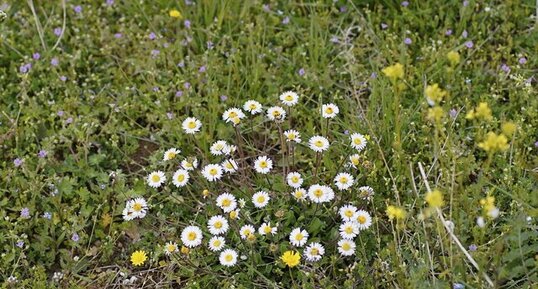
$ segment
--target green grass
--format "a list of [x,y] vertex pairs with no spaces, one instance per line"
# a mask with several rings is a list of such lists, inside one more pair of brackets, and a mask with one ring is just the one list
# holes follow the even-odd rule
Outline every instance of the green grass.
[[[39,1],[12,1],[0,7],[8,16],[0,25],[0,249],[0,283],[7,288],[121,288],[123,281],[136,275],[136,288],[451,288],[456,282],[470,288],[489,288],[488,277],[496,288],[530,288],[538,283],[536,219],[538,215],[538,100],[536,92],[537,10],[534,1],[467,1],[413,1],[405,8],[397,1],[198,1],[191,6],[182,1],[118,1],[110,6],[103,1]],[[274,161],[275,169],[266,177],[248,168],[217,183],[207,182],[197,171],[187,187],[178,189],[169,182],[157,190],[148,186],[145,179],[150,172],[162,169],[170,180],[179,160],[162,162],[163,152],[172,147],[181,148],[181,156],[196,156],[202,166],[224,160],[210,154],[210,145],[221,138],[243,149],[245,167],[251,167],[255,156],[268,154]],[[248,201],[239,220],[232,221],[226,244],[246,257],[230,268],[219,265],[218,254],[207,250],[207,219],[223,211],[214,205],[216,196],[226,191]],[[357,182],[347,193],[335,189],[336,199],[324,206],[293,201],[281,171],[286,165],[302,173],[307,186],[317,182],[330,185],[338,172],[352,172]],[[289,89],[300,94],[300,100],[280,126],[262,116],[248,117],[238,127],[240,140],[233,126],[221,120],[222,112],[254,98],[266,107],[281,105],[278,96]],[[337,209],[348,202],[371,213],[374,224],[355,239],[357,248],[354,256],[340,257],[337,249],[339,218]],[[300,225],[327,249],[320,263],[305,262],[303,249],[289,245],[288,232]],[[178,241],[185,225],[197,224],[204,232],[204,244],[188,252],[164,256],[163,247],[167,241]],[[516,124],[505,151],[490,153],[479,147],[489,131],[500,134],[508,121]],[[358,170],[343,165],[352,153],[347,133],[359,132],[370,137]],[[304,143],[296,147],[292,164],[283,157],[278,127],[300,131]],[[126,222],[121,216],[127,199],[142,195],[151,206],[145,218]],[[443,110],[442,120],[430,121],[424,88],[435,83],[448,93],[436,106]],[[264,222],[278,223],[278,234],[270,238],[257,235],[254,241],[241,240],[237,232],[242,225],[251,224],[257,228]],[[307,147],[308,138],[319,133],[332,142],[316,170],[316,155]],[[425,204],[426,184],[443,192],[444,204],[438,211]],[[286,268],[278,258],[287,250],[298,250],[303,256],[299,267]],[[187,136],[180,126],[188,115],[202,120],[202,133]],[[254,209],[249,196],[264,188],[273,197],[265,209]],[[490,121],[465,116],[484,101],[493,111]],[[493,195],[501,216],[488,218],[479,201]],[[381,70],[396,63],[404,65],[404,77],[392,82]],[[319,113],[323,103],[337,103],[340,114],[328,122]],[[404,220],[390,220],[385,212],[388,205],[399,205],[408,212]],[[145,250],[149,257],[141,267],[131,265],[130,256],[136,250]],[[368,185],[376,192],[370,203],[360,198],[357,188]],[[454,222],[454,237],[449,234],[439,216]],[[457,50],[462,60],[451,65],[446,53]],[[181,11],[182,19],[169,17],[171,8]],[[485,227],[477,227],[476,218],[485,217]],[[29,208],[29,218],[21,217],[22,208]],[[46,158],[37,156],[40,150],[48,151]],[[57,271],[64,275],[60,280],[52,278]],[[65,26],[60,37],[53,30]],[[424,166],[426,178],[422,178],[419,165]],[[205,199],[201,193],[207,189],[211,194]],[[453,238],[459,239],[464,249],[459,248]]]

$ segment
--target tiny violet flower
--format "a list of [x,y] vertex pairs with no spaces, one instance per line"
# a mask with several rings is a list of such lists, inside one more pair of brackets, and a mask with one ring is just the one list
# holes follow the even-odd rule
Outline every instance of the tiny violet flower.
[[263,3],[262,8],[265,12],[270,12],[270,5],[268,4],[264,4]]
[[468,247],[469,251],[473,251],[473,252],[477,250],[478,247],[476,246],[478,245],[472,244]]
[[474,44],[472,41],[467,41],[466,43],[465,41],[465,46],[470,49],[471,48],[473,48]]
[[304,68],[300,68],[302,69],[299,69],[298,73],[300,76],[304,76],[305,72]]
[[114,34],[114,37],[117,39],[122,38],[122,33],[118,33]]
[[206,71],[206,66],[204,66],[206,65],[202,66],[199,68],[199,72],[202,73]]
[[189,20],[185,20],[184,23],[185,28],[190,29],[191,27],[191,21]]
[[58,27],[53,30],[53,31],[56,36],[60,36],[62,33],[62,28]]
[[464,289],[465,287],[463,284],[459,283],[454,283],[453,285],[453,289]]
[[49,220],[52,218],[52,214],[49,212],[45,212],[42,217],[46,219],[50,219]]
[[344,132],[345,135],[349,135],[349,130],[346,129]]
[[108,6],[112,6],[114,4],[114,0],[107,0],[106,3]]
[[370,76],[370,78],[375,79],[377,78],[377,73],[373,72],[372,72]]
[[156,38],[156,34],[153,32],[151,32],[148,37],[149,37],[150,40],[154,40]]
[[78,234],[76,232],[72,234],[71,240],[75,242],[78,242],[80,238]]
[[206,46],[207,44],[207,49],[211,49],[215,46],[214,45],[212,41],[207,41]]
[[183,68],[185,65],[184,61],[182,61],[178,63],[177,66]]
[[183,86],[184,86],[185,89],[189,89],[191,86],[192,85],[188,82],[185,82]]
[[408,7],[409,3],[408,1],[404,1],[400,3],[402,4],[401,5],[404,7]]
[[82,12],[82,6],[78,5],[74,7],[75,14],[76,13],[78,14]]
[[26,208],[21,209],[20,213],[20,217],[24,219],[29,219],[30,217],[30,212],[29,208],[25,207]]
[[385,23],[381,23],[381,27],[383,30],[388,28],[388,25]]
[[64,82],[68,79],[67,78],[66,76],[60,76],[60,80]]
[[220,98],[222,102],[223,100],[223,102],[227,100],[229,98],[225,95],[221,95]]
[[534,146],[538,148],[538,142],[537,140],[534,144]]
[[404,42],[406,45],[410,45],[412,42],[413,41],[409,38],[405,38]]
[[333,36],[330,38],[330,42],[334,43],[338,43],[339,41],[338,37],[337,36]]
[[61,110],[57,112],[57,115],[61,117],[64,115],[64,111]]
[[29,72],[32,67],[31,63],[27,63],[27,64],[22,65],[19,70],[21,72],[19,73],[25,74]]
[[166,112],[168,113],[166,114],[168,119],[171,120],[174,118],[174,114],[170,112]]
[[155,92],[158,92],[160,90],[159,87],[156,86],[151,89]]
[[526,64],[527,60],[525,57],[520,57],[522,58],[519,58],[518,62],[523,65],[524,64]]
[[511,70],[509,66],[505,64],[503,64],[502,63],[501,68],[505,73],[509,73]]
[[40,58],[40,53],[37,52],[33,54],[33,59],[35,60],[39,60]]
[[16,245],[16,246],[20,248],[24,247],[24,241],[21,240],[17,242]]
[[151,56],[155,58],[156,57],[160,54],[160,51],[155,49],[151,50]]
[[455,118],[456,118],[457,114],[457,110],[453,108],[453,110],[452,108],[449,112],[450,117]]
[[57,66],[59,65],[59,61],[58,58],[55,57],[51,59],[51,65],[53,66]]
[[289,17],[286,16],[282,21],[282,24],[286,25],[287,24],[288,24],[290,20]]
[[183,91],[179,90],[180,91],[176,91],[175,96],[177,97],[179,97],[183,96]]
[[345,6],[341,6],[339,9],[340,13],[344,13],[347,12],[347,7]]
[[465,38],[469,37],[468,36],[468,33],[465,29],[462,33],[462,37]]
[[448,36],[452,35],[453,32],[452,29],[447,29],[445,33],[446,36]]
[[48,151],[44,150],[40,150],[38,153],[38,157],[40,158],[44,158],[48,155]]
[[70,118],[66,119],[65,123],[67,124],[71,124],[73,122],[73,118],[72,117],[68,117]]
[[466,7],[469,5],[469,1],[465,0],[464,2],[463,0],[463,6]]
[[21,166],[24,162],[24,160],[19,158],[16,158],[13,162],[15,166],[16,167],[17,167]]

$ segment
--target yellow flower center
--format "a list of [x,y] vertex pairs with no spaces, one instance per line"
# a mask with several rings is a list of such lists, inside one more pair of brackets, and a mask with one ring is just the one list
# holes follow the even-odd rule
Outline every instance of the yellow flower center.
[[169,152],[168,155],[168,159],[172,159],[176,157],[176,153],[173,152]]
[[259,203],[263,203],[265,201],[265,197],[263,195],[259,195],[261,196],[258,196],[257,201]]
[[351,218],[353,215],[354,214],[353,211],[349,210],[348,210],[346,211],[345,212],[345,216],[349,218]]
[[293,183],[297,183],[299,181],[299,177],[295,176],[294,175],[291,179]]
[[321,189],[317,189],[314,191],[314,195],[319,198],[322,196],[323,196],[323,190]]
[[138,203],[135,203],[133,206],[133,210],[138,212],[142,210],[142,204]]
[[160,180],[160,176],[156,174],[154,174],[151,178],[152,181],[155,182],[159,182]]
[[298,191],[300,190],[296,191],[295,192],[295,196],[297,199],[302,198],[303,194],[302,191]]
[[267,162],[265,161],[261,161],[259,164],[261,168],[267,168]]
[[250,229],[245,229],[243,232],[244,235],[247,236],[251,235],[251,233]]
[[328,114],[332,114],[333,112],[333,108],[331,107],[327,107],[326,110],[327,115]]
[[257,106],[255,105],[257,104],[252,103],[251,105],[250,103],[249,109],[251,110],[255,110]]
[[310,252],[312,256],[313,255],[318,255],[319,254],[319,250],[316,248],[312,248]]
[[190,241],[194,241],[196,239],[197,235],[195,232],[189,232],[188,235],[188,240]]
[[209,170],[209,174],[213,176],[217,175],[218,172],[216,168],[212,168]]
[[347,184],[348,183],[348,179],[346,177],[342,177],[341,176],[340,181],[342,184]]
[[233,118],[237,117],[237,113],[235,111],[231,111],[229,114],[229,118]]
[[196,127],[196,122],[194,121],[190,121],[188,124],[188,128],[191,129],[197,128]]
[[296,233],[295,240],[297,241],[301,241],[304,237],[302,233],[298,233],[297,235]]
[[216,223],[215,221],[214,227],[218,229],[222,228],[223,225],[221,221],[217,221]]
[[224,259],[228,262],[231,262],[233,260],[233,256],[231,254],[227,254],[229,255],[226,255]]
[[220,247],[221,243],[221,241],[217,239],[218,240],[214,240],[213,242],[213,246],[216,247]]
[[183,182],[185,178],[185,175],[181,174],[179,175],[178,175],[177,179],[179,182]]
[[345,231],[345,233],[349,234],[353,233],[353,228],[351,226],[347,226],[349,227],[346,227],[344,231]]
[[324,144],[322,140],[318,140],[314,142],[315,146],[319,147],[323,147],[323,143]]
[[237,218],[237,212],[235,211],[233,211],[229,213],[230,217],[230,218],[235,219]]
[[231,200],[229,199],[224,199],[222,202],[222,206],[227,207],[231,205]]
[[269,226],[265,226],[264,229],[264,233],[269,234],[270,233],[272,228]]
[[293,96],[288,94],[288,95],[285,96],[285,100],[288,101],[292,101],[293,100]]
[[342,249],[345,251],[347,251],[351,249],[351,245],[350,244],[346,242],[346,244],[345,242],[342,246]]
[[367,223],[366,222],[367,218],[366,217],[361,215],[362,216],[358,216],[357,219],[357,221],[361,224]]
[[356,145],[360,145],[362,142],[360,138],[356,137],[354,140],[354,144]]
[[174,252],[176,249],[175,245],[171,244],[167,245],[167,251],[170,252]]

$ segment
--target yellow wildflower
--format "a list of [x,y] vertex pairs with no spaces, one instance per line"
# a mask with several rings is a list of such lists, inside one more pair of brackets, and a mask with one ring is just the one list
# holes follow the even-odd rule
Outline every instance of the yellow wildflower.
[[512,136],[515,132],[517,129],[517,125],[513,122],[510,121],[503,123],[501,127],[502,133],[507,136]]
[[182,18],[182,16],[181,12],[175,9],[173,9],[169,11],[169,16],[175,18]]
[[454,51],[451,51],[446,54],[447,58],[452,66],[453,66],[457,65],[460,61],[460,54],[458,52]]
[[146,261],[147,257],[146,252],[142,250],[140,250],[132,253],[131,257],[131,261],[134,266],[139,266],[143,264]]
[[189,248],[188,248],[184,246],[182,246],[180,251],[181,253],[186,255],[189,254],[190,251]]
[[434,208],[441,207],[444,205],[443,195],[442,192],[436,189],[435,190],[428,192],[425,196],[425,200],[431,208],[432,207],[436,207]]
[[485,211],[489,211],[495,208],[495,197],[493,196],[487,196],[487,197],[480,200],[480,203],[484,210]]
[[479,143],[478,146],[483,149],[487,152],[489,153],[489,152],[493,153],[499,151],[504,151],[508,149],[509,147],[508,140],[506,136],[502,134],[497,135],[496,133],[492,132],[488,132],[488,133],[485,140]]
[[447,92],[441,89],[437,83],[436,83],[432,85],[428,85],[425,90],[425,94],[429,102],[437,103],[441,102],[443,98],[447,95]]
[[386,213],[389,219],[404,219],[406,216],[406,212],[403,208],[391,205],[389,205],[386,210]]
[[467,119],[471,119],[478,118],[483,119],[489,121],[493,119],[492,112],[487,103],[485,102],[481,102],[476,108],[468,112],[466,116]]
[[394,81],[398,79],[400,79],[404,77],[404,68],[402,64],[398,63],[395,64],[387,67],[382,70],[383,73],[392,80]]
[[439,123],[444,115],[444,111],[441,107],[437,106],[432,108],[429,108],[427,117],[428,119],[437,123]]
[[280,258],[284,264],[288,266],[289,267],[293,267],[297,266],[300,262],[301,257],[299,253],[292,251],[286,251]]

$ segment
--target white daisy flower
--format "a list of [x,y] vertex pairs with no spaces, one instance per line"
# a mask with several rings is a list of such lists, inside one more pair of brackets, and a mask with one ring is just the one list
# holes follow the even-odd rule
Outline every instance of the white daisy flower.
[[254,168],[258,173],[265,174],[269,173],[273,166],[273,162],[272,161],[269,157],[265,156],[261,156],[257,158],[254,164]]
[[292,141],[297,143],[301,143],[300,133],[298,131],[294,130],[288,130],[284,132],[284,134],[286,137],[286,141],[288,142],[292,142]]
[[336,186],[339,190],[345,190],[349,188],[353,185],[354,181],[354,180],[353,176],[348,173],[340,173],[335,177],[334,181]]
[[122,213],[123,217],[123,218],[125,221],[129,221],[134,219],[136,218],[136,214],[132,211],[130,206],[129,201],[128,201],[125,208],[124,209]]
[[338,242],[338,249],[339,253],[343,256],[350,256],[354,254],[356,246],[353,240],[343,239]]
[[362,210],[358,210],[356,214],[355,212],[355,220],[360,231],[361,230],[365,230],[369,228],[372,224],[372,218],[368,212]]
[[233,159],[229,159],[227,160],[226,160],[221,163],[221,167],[223,168],[225,172],[232,173],[238,170],[238,164]]
[[298,95],[298,94],[292,91],[286,91],[280,95],[280,99],[284,105],[289,106],[293,106],[298,103],[299,96]]
[[220,165],[216,164],[209,164],[204,167],[202,171],[202,175],[210,182],[218,180],[222,177],[223,173],[222,168]]
[[212,155],[220,155],[224,154],[224,151],[227,146],[228,146],[226,141],[222,140],[219,140],[212,144],[210,148],[210,151]]
[[245,116],[244,112],[241,109],[237,108],[230,108],[223,113],[222,117],[224,121],[228,123],[231,122],[235,124],[237,122],[246,117]]
[[347,222],[342,223],[339,228],[341,238],[346,239],[352,239],[356,237],[359,233],[359,228],[356,222],[351,221],[347,221]]
[[359,193],[359,197],[365,200],[371,200],[374,194],[374,190],[371,187],[367,186],[362,186],[358,188]]
[[224,217],[220,215],[218,215],[211,217],[208,221],[208,226],[209,232],[213,235],[218,235],[226,233],[229,227],[228,222]]
[[246,201],[242,198],[241,197],[238,201],[239,207],[242,208],[246,205]]
[[255,233],[256,232],[255,228],[251,225],[245,225],[240,228],[240,235],[241,239],[247,239],[250,235]]
[[237,205],[237,202],[235,197],[231,194],[227,193],[223,193],[217,197],[216,202],[217,206],[221,208],[226,213],[232,212],[232,211],[236,209]]
[[190,248],[198,246],[201,244],[203,236],[200,228],[196,226],[188,226],[182,231],[181,235],[181,239],[183,243],[185,246]]
[[358,133],[354,133],[350,135],[351,142],[351,146],[359,151],[361,151],[366,147],[367,141],[365,137],[362,134]]
[[298,201],[302,201],[306,199],[307,195],[307,194],[306,190],[302,188],[299,188],[292,192],[293,197]]
[[211,251],[215,252],[219,251],[223,249],[225,244],[225,240],[224,237],[218,236],[213,236],[209,241],[208,246]]
[[321,136],[313,136],[309,141],[309,147],[316,152],[322,152],[328,149],[329,147],[329,142],[325,137]]
[[259,191],[252,196],[252,201],[255,207],[257,208],[261,208],[265,207],[268,203],[270,199],[270,198],[267,192],[263,191]]
[[331,103],[327,104],[323,104],[322,107],[322,117],[325,118],[334,118],[339,112],[339,108],[335,104]]
[[306,244],[306,243],[308,239],[309,235],[307,231],[300,228],[296,228],[291,231],[291,232],[289,236],[290,243],[294,246],[299,247],[301,247]]
[[170,241],[171,242],[167,242],[164,247],[164,253],[168,256],[174,253],[178,252],[178,248],[177,243]]
[[353,221],[355,218],[355,214],[357,210],[357,209],[355,206],[351,205],[344,205],[339,209],[339,213],[341,217],[344,221]]
[[177,187],[182,187],[186,185],[189,180],[190,177],[188,171],[183,169],[179,169],[174,173],[172,183]]
[[164,172],[160,171],[157,171],[150,173],[147,178],[148,185],[151,187],[156,188],[160,187],[166,180],[166,176],[165,176]]
[[257,101],[253,100],[249,100],[244,103],[243,108],[245,111],[249,112],[253,115],[257,114],[262,112],[262,105]]
[[294,188],[300,188],[303,182],[303,180],[301,176],[298,172],[291,172],[287,174],[287,181],[288,185]]
[[237,210],[232,210],[229,214],[229,216],[231,219],[238,220],[240,219],[240,209],[235,209]]
[[134,199],[133,199],[126,202],[126,206],[122,213],[125,220],[128,221],[132,220],[136,218],[144,218],[146,215],[148,210],[148,206],[146,200],[143,198],[139,197]]
[[320,261],[325,252],[324,248],[320,243],[315,242],[310,244],[305,248],[304,254],[307,261],[311,262],[315,262]]
[[167,161],[175,158],[180,152],[181,151],[175,148],[171,148],[166,151],[165,152],[163,157],[163,161]]
[[188,134],[194,134],[197,132],[199,132],[202,125],[202,123],[197,119],[193,117],[188,117],[183,121],[182,126],[183,130]]
[[350,155],[349,159],[350,161],[350,165],[354,168],[358,168],[360,163],[361,158],[359,154],[352,154],[354,155]]
[[236,251],[232,249],[226,249],[220,253],[219,258],[220,264],[224,266],[229,267],[236,265],[237,261],[237,257],[238,255]]
[[223,149],[223,153],[226,155],[229,155],[233,153],[237,150],[237,147],[234,145],[228,145]]
[[261,235],[270,235],[268,234],[275,235],[277,232],[277,227],[271,227],[270,223],[264,223],[259,227],[258,232]]
[[315,185],[310,186],[308,190],[308,196],[311,201],[315,203],[322,203],[331,201],[334,197],[334,192],[330,187],[322,185],[315,184]]
[[191,171],[198,167],[198,162],[197,158],[189,158],[181,161],[181,167],[186,170]]
[[285,118],[286,114],[285,110],[281,107],[277,106],[272,106],[274,107],[270,107],[267,111],[267,116],[270,120],[275,121],[283,121]]

